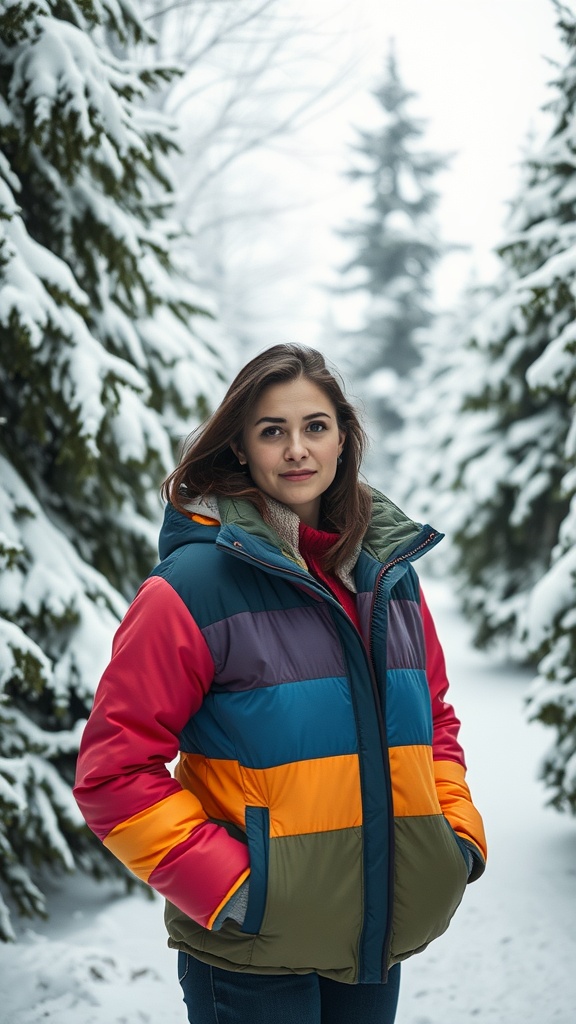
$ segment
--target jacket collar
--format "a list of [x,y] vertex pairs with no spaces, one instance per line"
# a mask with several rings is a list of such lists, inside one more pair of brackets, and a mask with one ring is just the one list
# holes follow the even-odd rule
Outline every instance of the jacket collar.
[[[192,499],[186,507],[189,512],[208,517],[220,522],[222,526],[232,525],[242,529],[255,538],[259,538],[279,549],[283,555],[305,569],[306,565],[299,550],[299,519],[291,509],[271,498],[266,499],[267,510],[265,520],[252,503],[246,499],[239,499],[208,496],[204,498]],[[352,592],[356,592],[353,571],[361,549],[379,562],[386,563],[393,556],[409,550],[431,530],[411,519],[385,495],[372,489],[372,518],[361,544],[346,564],[341,567],[338,576]]]
[[[420,538],[431,532],[431,528],[423,525],[411,519],[384,494],[372,489],[372,518],[362,542],[362,548],[379,562],[386,563],[394,556],[411,549]],[[443,535],[437,534],[438,540]]]

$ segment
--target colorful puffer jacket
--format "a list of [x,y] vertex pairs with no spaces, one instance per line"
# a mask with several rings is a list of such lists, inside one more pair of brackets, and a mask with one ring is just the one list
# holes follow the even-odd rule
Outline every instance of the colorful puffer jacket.
[[[161,561],[139,591],[115,638],[112,660],[101,681],[81,745],[75,795],[89,825],[117,857],[166,897],[169,944],[221,968],[261,973],[315,972],[349,984],[385,981],[389,966],[420,950],[446,929],[469,881],[484,869],[485,843],[481,819],[470,798],[455,714],[444,698],[447,687],[443,657],[411,563],[440,537],[408,519],[389,500],[374,492],[373,518],[354,570],[362,636],[328,590],[307,571],[297,551],[260,517],[249,501],[218,500],[221,524],[196,522],[168,506],[161,538]],[[212,928],[218,914],[249,875],[249,903],[243,926],[227,918],[220,930]],[[174,779],[166,769],[181,751]],[[467,852],[472,850],[474,865],[470,877]]]

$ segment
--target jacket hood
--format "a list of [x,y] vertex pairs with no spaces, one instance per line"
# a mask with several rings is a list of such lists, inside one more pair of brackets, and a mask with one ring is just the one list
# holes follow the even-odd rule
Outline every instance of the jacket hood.
[[158,548],[161,562],[179,547],[191,543],[214,543],[216,530],[214,526],[209,526],[198,523],[176,509],[172,504],[168,503],[165,508],[163,524],[160,531]]

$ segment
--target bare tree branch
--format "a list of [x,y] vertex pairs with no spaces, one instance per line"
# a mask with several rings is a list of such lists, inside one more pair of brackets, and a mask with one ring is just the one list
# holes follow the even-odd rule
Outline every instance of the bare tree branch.
[[334,110],[346,97],[348,83],[359,59],[340,61],[335,70],[332,47],[342,36],[329,31],[330,19],[305,10],[303,0],[182,0],[140,0],[156,33],[155,58],[184,66],[184,76],[166,88],[160,103],[179,127],[183,154],[175,170],[179,181],[177,215],[195,233],[185,246],[187,259],[201,267],[205,285],[215,293],[223,321],[244,337],[247,332],[246,324],[257,322],[263,282],[281,280],[291,250],[294,259],[298,250],[289,219],[285,220],[284,243],[276,248],[266,243],[266,225],[312,205],[313,200],[303,188],[302,197],[290,187],[290,179],[277,191],[275,177],[266,177],[267,160],[254,161],[254,154],[267,149],[275,167],[290,166],[288,161],[317,168],[318,152],[297,152],[287,140]]
[[190,208],[196,205],[206,185],[217,176],[221,175],[237,160],[265,144],[270,146],[272,141],[309,124],[319,116],[321,112],[315,112],[306,120],[299,120],[304,113],[309,112],[334,90],[336,79],[332,79],[311,98],[308,97],[285,117],[274,126],[267,126],[250,137],[245,137],[215,165],[212,165],[187,193],[184,205],[185,216],[189,216]]

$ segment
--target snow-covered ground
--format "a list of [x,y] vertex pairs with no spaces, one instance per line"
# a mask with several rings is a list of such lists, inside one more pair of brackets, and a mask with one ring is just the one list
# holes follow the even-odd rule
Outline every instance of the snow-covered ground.
[[[470,786],[485,818],[490,850],[489,867],[482,880],[470,887],[450,929],[425,952],[405,964],[397,1024],[574,1024],[576,1017],[576,822],[543,807],[544,796],[535,778],[538,761],[552,734],[539,725],[527,725],[522,708],[528,675],[471,650],[465,625],[454,611],[447,585],[428,581],[426,589],[446,651],[455,705],[464,722],[462,735],[467,754]],[[22,928],[18,944],[0,947],[0,1024],[184,1024],[185,1014],[176,977],[176,954],[165,946],[161,901],[138,897],[116,898],[82,879],[72,878],[53,894],[51,921]]]
[[523,710],[528,675],[470,648],[467,627],[455,613],[446,586],[428,582],[425,587],[446,653],[454,703],[463,722],[461,735],[467,756],[469,785],[485,820],[489,850],[488,867],[482,879],[470,886],[449,931],[419,956],[405,963],[398,1024],[573,1024],[576,1019],[576,821],[544,806],[545,794],[536,777],[539,760],[554,734],[537,723],[528,724]]

